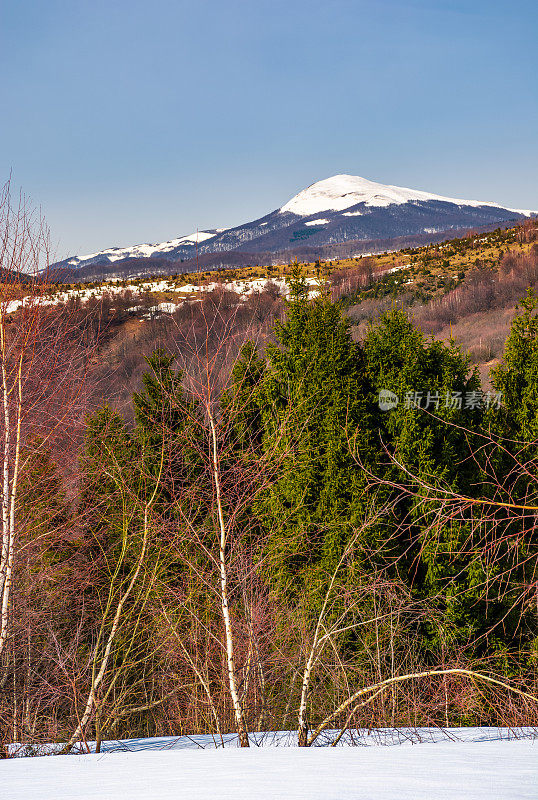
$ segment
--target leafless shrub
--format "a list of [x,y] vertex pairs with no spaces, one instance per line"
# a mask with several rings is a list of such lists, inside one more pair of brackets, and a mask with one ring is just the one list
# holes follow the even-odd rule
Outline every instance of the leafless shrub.
[[426,307],[416,310],[414,315],[417,323],[425,332],[436,333],[449,324],[454,324],[463,318],[475,313],[500,308],[504,308],[516,302],[523,295],[528,286],[536,287],[538,283],[538,255],[533,251],[527,255],[511,251],[504,255],[500,263],[498,272],[485,268],[474,270],[469,274],[466,281],[440,298],[434,300]]
[[329,279],[331,298],[334,302],[342,297],[351,295],[357,291],[364,288],[373,282],[374,274],[374,269],[373,260],[369,258],[362,258],[358,266],[353,268],[336,270],[331,274]]

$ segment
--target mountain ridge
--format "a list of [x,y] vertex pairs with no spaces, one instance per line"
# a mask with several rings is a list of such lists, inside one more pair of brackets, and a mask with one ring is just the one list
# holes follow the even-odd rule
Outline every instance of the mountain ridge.
[[127,247],[112,247],[83,256],[73,256],[52,265],[52,269],[75,271],[85,267],[108,267],[137,261],[180,262],[212,253],[280,253],[293,250],[307,242],[310,247],[336,245],[349,241],[366,241],[436,233],[441,231],[460,230],[525,218],[536,213],[529,210],[513,209],[491,201],[462,200],[398,186],[381,184],[359,176],[338,174],[314,183],[299,192],[281,207],[256,220],[233,227],[206,229],[155,244],[146,243]]

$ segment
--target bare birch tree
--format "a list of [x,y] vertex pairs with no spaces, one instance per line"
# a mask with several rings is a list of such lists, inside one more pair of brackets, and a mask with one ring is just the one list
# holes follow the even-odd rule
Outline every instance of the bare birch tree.
[[[24,497],[20,497],[21,483],[36,456],[46,453],[61,441],[66,446],[80,419],[84,402],[84,381],[92,346],[81,348],[81,328],[67,310],[54,306],[48,293],[50,252],[49,233],[43,218],[22,193],[14,200],[9,181],[0,192],[0,443],[2,508],[0,562],[0,705],[5,706],[8,676],[15,687],[20,676],[15,674],[18,657],[22,650],[19,638],[23,624],[21,607],[25,605],[24,582],[32,572],[32,566],[27,564],[29,552],[35,552],[39,539],[44,547],[58,534],[55,530],[32,531],[30,521],[24,517]],[[25,647],[27,652],[24,660],[30,673],[30,652],[33,648],[31,631],[27,627]],[[31,718],[29,698],[24,698],[25,718]]]

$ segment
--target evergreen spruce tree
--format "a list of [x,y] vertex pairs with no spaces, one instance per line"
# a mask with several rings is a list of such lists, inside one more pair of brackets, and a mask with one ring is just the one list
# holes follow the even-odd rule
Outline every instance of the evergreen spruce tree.
[[373,432],[376,413],[361,351],[352,341],[348,321],[343,319],[340,308],[323,295],[308,301],[306,281],[298,274],[291,283],[292,295],[285,321],[275,327],[276,343],[268,346],[266,353],[268,364],[259,392],[265,449],[273,448],[277,442],[283,456],[280,474],[267,495],[261,516],[265,523],[274,530],[271,540],[273,580],[277,590],[300,591],[303,585],[310,594],[314,589],[316,575],[327,575],[335,567],[351,534],[363,522],[369,502],[365,494],[366,478],[352,455],[355,448],[364,464],[372,464],[375,459]]
[[453,642],[470,640],[488,624],[485,618],[487,571],[478,549],[473,553],[469,546],[470,527],[460,521],[447,522],[442,528],[429,526],[434,521],[437,505],[426,502],[427,491],[421,489],[421,482],[455,491],[476,491],[480,471],[471,457],[473,444],[472,436],[465,432],[478,430],[482,424],[483,406],[477,369],[471,370],[469,360],[455,345],[427,339],[401,311],[393,310],[384,315],[378,323],[371,325],[364,343],[368,373],[376,391],[389,390],[399,399],[395,407],[382,412],[379,432],[380,442],[396,460],[387,462],[384,475],[396,483],[413,484],[413,475],[417,478],[413,492],[415,499],[412,503],[402,501],[399,508],[400,520],[405,523],[416,520],[409,530],[409,541],[401,541],[400,548],[406,555],[409,582],[418,597],[439,597],[444,624],[428,628],[426,637],[432,647],[447,646]]
[[[538,507],[538,298],[530,287],[512,323],[502,362],[492,370],[492,382],[495,390],[500,393],[502,404],[499,410],[492,408],[488,416],[491,433],[500,445],[492,455],[492,463],[503,484],[502,500]],[[538,538],[528,517],[519,518],[517,512],[503,523],[504,541],[502,547],[503,560],[499,567],[498,590],[503,599],[502,608],[496,633],[497,642],[516,652],[528,653],[535,665],[538,660],[538,616],[535,600],[536,565],[538,558]]]
[[21,522],[26,540],[30,542],[34,540],[42,539],[47,542],[52,560],[60,557],[61,551],[62,529],[69,518],[70,510],[60,472],[50,449],[40,441],[30,448],[22,449],[21,458],[23,466],[18,492],[17,514]]
[[200,427],[197,423],[198,410],[195,403],[184,390],[182,372],[173,368],[174,356],[162,349],[157,349],[147,360],[150,370],[142,377],[143,389],[133,395],[136,425],[133,435],[146,488],[145,492],[149,497],[155,487],[155,481],[159,481],[155,506],[161,514],[177,516],[176,504],[189,485],[194,485],[201,468],[199,452],[200,438]]
[[265,359],[260,356],[254,343],[249,341],[244,344],[232,369],[230,385],[223,395],[220,406],[227,424],[232,430],[234,440],[233,449],[238,450],[260,452],[263,432],[260,387],[264,380],[266,369]]
[[502,363],[492,370],[492,382],[495,390],[501,393],[506,435],[510,435],[522,442],[528,443],[532,446],[538,439],[538,299],[533,290],[529,289],[526,296],[520,303],[520,312],[513,321],[510,333],[507,339]]
[[119,485],[131,486],[133,481],[133,447],[132,438],[122,417],[108,405],[105,405],[87,418],[87,426],[83,453],[80,460],[81,482],[79,493],[79,511],[85,530],[100,543],[103,536],[110,544],[116,539],[122,526],[121,518],[122,512],[118,489]]

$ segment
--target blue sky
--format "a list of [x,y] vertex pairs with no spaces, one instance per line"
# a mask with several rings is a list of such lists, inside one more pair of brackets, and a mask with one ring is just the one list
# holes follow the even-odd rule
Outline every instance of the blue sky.
[[253,219],[279,206],[309,183],[342,172],[457,197],[495,200],[511,206],[538,209],[538,4],[533,0],[330,0],[190,0],[0,0],[0,56],[2,71],[0,141],[0,180],[10,175],[41,206],[49,222],[58,257],[120,245],[160,241],[206,227],[224,227]]

